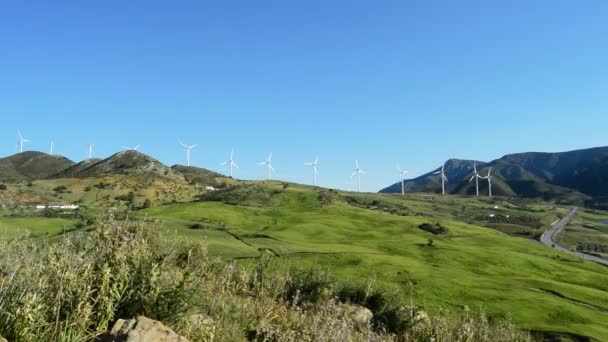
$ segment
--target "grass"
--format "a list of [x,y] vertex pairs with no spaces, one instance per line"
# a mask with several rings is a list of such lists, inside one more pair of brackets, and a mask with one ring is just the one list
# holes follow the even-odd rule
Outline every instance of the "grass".
[[409,301],[407,306],[371,282],[363,286],[339,283],[326,272],[311,270],[290,270],[284,260],[264,257],[249,268],[208,258],[205,243],[167,243],[153,222],[146,220],[117,220],[112,212],[100,217],[91,233],[66,235],[56,240],[0,239],[0,334],[12,341],[61,341],[80,342],[106,339],[107,332],[118,319],[143,315],[164,322],[180,334],[193,341],[403,341],[407,342],[420,341],[531,341],[531,334],[517,330],[509,318],[490,319],[481,311],[465,309],[454,313],[443,311],[438,314],[429,314],[421,307]]
[[557,236],[557,242],[571,249],[593,254],[608,259],[608,212],[594,210],[592,211],[588,210],[579,213],[571,223],[564,231]]
[[[155,207],[136,212],[150,222],[159,218],[163,223],[158,228],[168,240],[167,244],[197,241],[205,241],[210,255],[228,262],[235,261],[244,266],[253,266],[261,256],[274,256],[292,267],[318,267],[329,269],[339,281],[362,286],[373,277],[379,286],[396,295],[398,302],[408,302],[410,297],[433,313],[459,310],[464,305],[483,310],[493,317],[504,317],[510,313],[518,327],[547,332],[557,332],[587,336],[600,340],[608,340],[608,328],[604,323],[608,315],[608,272],[604,267],[546,248],[532,239],[567,212],[567,208],[530,200],[479,197],[451,196],[444,197],[431,194],[392,195],[346,193],[277,182],[243,182],[223,190],[203,195],[201,202],[179,203]],[[85,184],[97,184],[99,179],[45,181],[32,184],[38,194],[64,184],[73,190],[65,198],[90,202],[92,215],[109,203],[90,199],[96,190],[84,192]],[[447,234],[435,235],[419,228],[423,223],[438,224],[448,229]],[[121,193],[134,186],[125,179],[111,178],[115,188],[111,194]],[[23,226],[31,225],[41,232],[46,230],[38,221],[22,221]],[[195,197],[194,191],[181,196],[185,201]]]
[[0,217],[0,237],[13,237],[20,236],[27,234],[34,236],[43,236],[56,235],[68,230],[74,229],[77,221],[61,218],[29,217]]
[[[210,246],[222,246],[213,254],[226,259],[251,258],[251,249],[268,249],[295,265],[323,266],[333,270],[339,279],[359,284],[373,274],[381,285],[407,298],[412,290],[415,300],[438,312],[442,308],[454,308],[464,304],[482,308],[492,315],[512,314],[517,325],[533,330],[561,332],[589,336],[599,340],[608,339],[608,328],[604,323],[608,315],[608,273],[605,268],[547,248],[533,241],[511,237],[495,230],[461,222],[492,225],[486,218],[489,212],[514,217],[530,217],[547,226],[566,211],[562,208],[526,202],[423,195],[409,196],[404,200],[395,196],[370,194],[348,195],[361,198],[359,202],[348,204],[341,193],[336,193],[332,202],[325,206],[319,201],[320,193],[309,188],[292,185],[285,189],[279,183],[269,183],[261,195],[259,185],[245,186],[228,192],[228,203],[221,203],[221,193],[215,194],[214,202],[185,203],[153,208],[143,211],[147,215],[165,220],[177,239],[192,237],[187,225],[205,221],[223,226],[196,233],[205,236]],[[450,231],[448,235],[434,235],[417,228],[424,223],[439,223]],[[408,214],[390,214],[391,204],[401,206]],[[239,195],[247,205],[236,205]],[[434,247],[427,246],[429,239],[433,239]],[[246,238],[258,234],[264,238]],[[242,248],[247,253],[239,254]]]

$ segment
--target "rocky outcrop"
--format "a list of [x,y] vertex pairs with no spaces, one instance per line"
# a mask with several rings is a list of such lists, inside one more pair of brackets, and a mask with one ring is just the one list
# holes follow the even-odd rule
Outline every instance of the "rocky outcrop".
[[119,319],[110,332],[110,333],[100,339],[101,341],[108,342],[190,342],[186,338],[178,335],[160,322],[141,316],[134,319],[126,320]]

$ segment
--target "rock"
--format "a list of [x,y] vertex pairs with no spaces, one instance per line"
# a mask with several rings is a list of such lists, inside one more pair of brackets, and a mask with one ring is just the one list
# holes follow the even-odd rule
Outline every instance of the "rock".
[[364,326],[369,324],[373,318],[373,313],[368,309],[362,306],[354,305],[343,305],[343,309],[346,314],[358,325]]
[[140,316],[135,319],[125,320],[118,320],[108,335],[102,341],[123,342],[189,342],[186,338],[178,335],[160,322],[141,316]]

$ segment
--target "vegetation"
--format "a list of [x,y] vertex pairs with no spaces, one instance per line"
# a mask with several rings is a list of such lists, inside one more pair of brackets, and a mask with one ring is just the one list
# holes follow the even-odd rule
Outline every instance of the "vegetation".
[[117,319],[142,315],[162,321],[193,341],[236,341],[257,340],[280,341],[396,341],[434,340],[439,341],[529,341],[530,335],[516,329],[508,317],[490,319],[481,312],[473,312],[467,308],[458,312],[443,312],[430,316],[421,307],[394,301],[387,292],[377,289],[371,281],[364,287],[339,284],[323,271],[293,271],[280,261],[264,258],[251,267],[209,259],[205,243],[183,244],[166,244],[154,222],[139,220],[117,220],[111,212],[99,218],[94,230],[88,234],[67,235],[56,241],[23,239],[0,239],[0,334],[12,341],[89,341],[108,330]]

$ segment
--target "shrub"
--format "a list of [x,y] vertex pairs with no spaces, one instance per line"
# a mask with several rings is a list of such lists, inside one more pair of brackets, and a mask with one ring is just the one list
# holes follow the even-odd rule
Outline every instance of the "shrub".
[[[265,255],[251,268],[208,258],[205,243],[168,242],[159,235],[158,222],[147,219],[135,220],[118,220],[112,211],[98,218],[94,229],[89,233],[64,234],[58,241],[22,238],[0,241],[0,335],[11,341],[90,341],[107,330],[118,318],[130,318],[142,315],[161,321],[192,341],[244,341],[248,340],[293,341],[528,341],[530,336],[517,330],[508,317],[492,323],[483,315],[468,312],[430,316],[417,306],[402,307],[398,298],[375,287],[372,283],[362,287],[337,283],[326,270],[291,270],[287,261]],[[371,320],[364,306],[372,311],[375,318]]]

